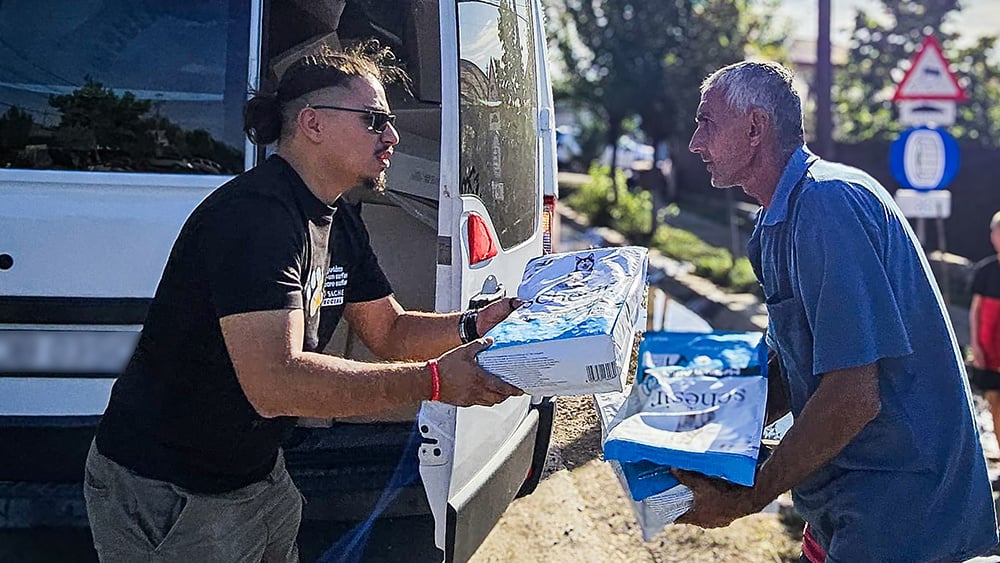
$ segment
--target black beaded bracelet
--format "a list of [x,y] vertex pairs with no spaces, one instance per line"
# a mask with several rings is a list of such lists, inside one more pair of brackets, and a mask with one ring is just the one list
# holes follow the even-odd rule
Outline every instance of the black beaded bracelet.
[[460,339],[463,344],[476,340],[480,337],[477,326],[478,310],[467,310],[460,315],[458,326],[458,331]]

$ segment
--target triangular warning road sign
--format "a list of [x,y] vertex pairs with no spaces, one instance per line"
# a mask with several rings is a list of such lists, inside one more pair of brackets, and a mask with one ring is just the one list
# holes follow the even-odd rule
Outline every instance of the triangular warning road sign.
[[950,71],[948,62],[943,55],[940,45],[932,34],[925,38],[913,60],[911,66],[898,86],[893,98],[894,102],[902,100],[944,100],[963,101],[967,100],[967,95],[959,85],[954,74]]

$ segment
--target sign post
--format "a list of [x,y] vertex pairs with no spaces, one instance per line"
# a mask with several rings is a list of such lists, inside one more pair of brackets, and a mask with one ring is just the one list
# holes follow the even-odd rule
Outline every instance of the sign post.
[[894,198],[905,217],[916,219],[916,232],[921,245],[925,244],[925,219],[931,218],[936,221],[938,248],[941,254],[939,281],[945,303],[949,302],[949,274],[947,270],[944,219],[950,217],[951,195],[945,188],[957,175],[960,159],[958,146],[953,137],[941,128],[955,124],[956,104],[967,100],[967,96],[952,72],[938,42],[933,35],[928,35],[919,48],[910,67],[897,87],[892,100],[898,104],[900,124],[911,126],[893,142],[890,151],[890,169],[902,188],[896,191]]

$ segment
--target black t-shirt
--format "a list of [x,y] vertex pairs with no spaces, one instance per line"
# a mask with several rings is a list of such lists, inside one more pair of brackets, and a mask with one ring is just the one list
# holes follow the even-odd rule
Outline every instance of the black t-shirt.
[[139,474],[173,483],[196,492],[215,493],[237,489],[264,478],[273,467],[279,445],[294,422],[294,417],[263,418],[256,412],[241,389],[220,330],[219,319],[233,314],[284,309],[303,309],[305,320],[304,351],[320,351],[319,329],[324,280],[328,265],[328,239],[335,210],[314,196],[287,162],[274,155],[263,164],[231,180],[211,194],[190,215],[176,240],[147,316],[137,348],[123,376],[118,379],[97,434],[97,448],[104,455]]
[[977,263],[974,269],[971,287],[971,293],[980,295],[984,297],[988,297],[1000,299],[1000,262],[996,256],[990,256]]
[[361,204],[340,203],[332,224],[329,244],[330,248],[330,259],[324,286],[324,293],[319,331],[319,350],[324,349],[329,342],[343,314],[345,303],[355,303],[377,300],[392,294],[391,285],[386,278],[370,245],[369,235],[360,215]]

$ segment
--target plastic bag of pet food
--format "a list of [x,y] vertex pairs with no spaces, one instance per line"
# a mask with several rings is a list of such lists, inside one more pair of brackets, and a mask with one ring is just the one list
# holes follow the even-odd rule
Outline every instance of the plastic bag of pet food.
[[605,459],[626,463],[650,462],[658,465],[695,471],[746,486],[753,486],[766,408],[767,384],[766,346],[760,333],[682,333],[658,332],[647,333],[639,349],[639,371],[636,382],[623,406],[609,424],[604,446]]

